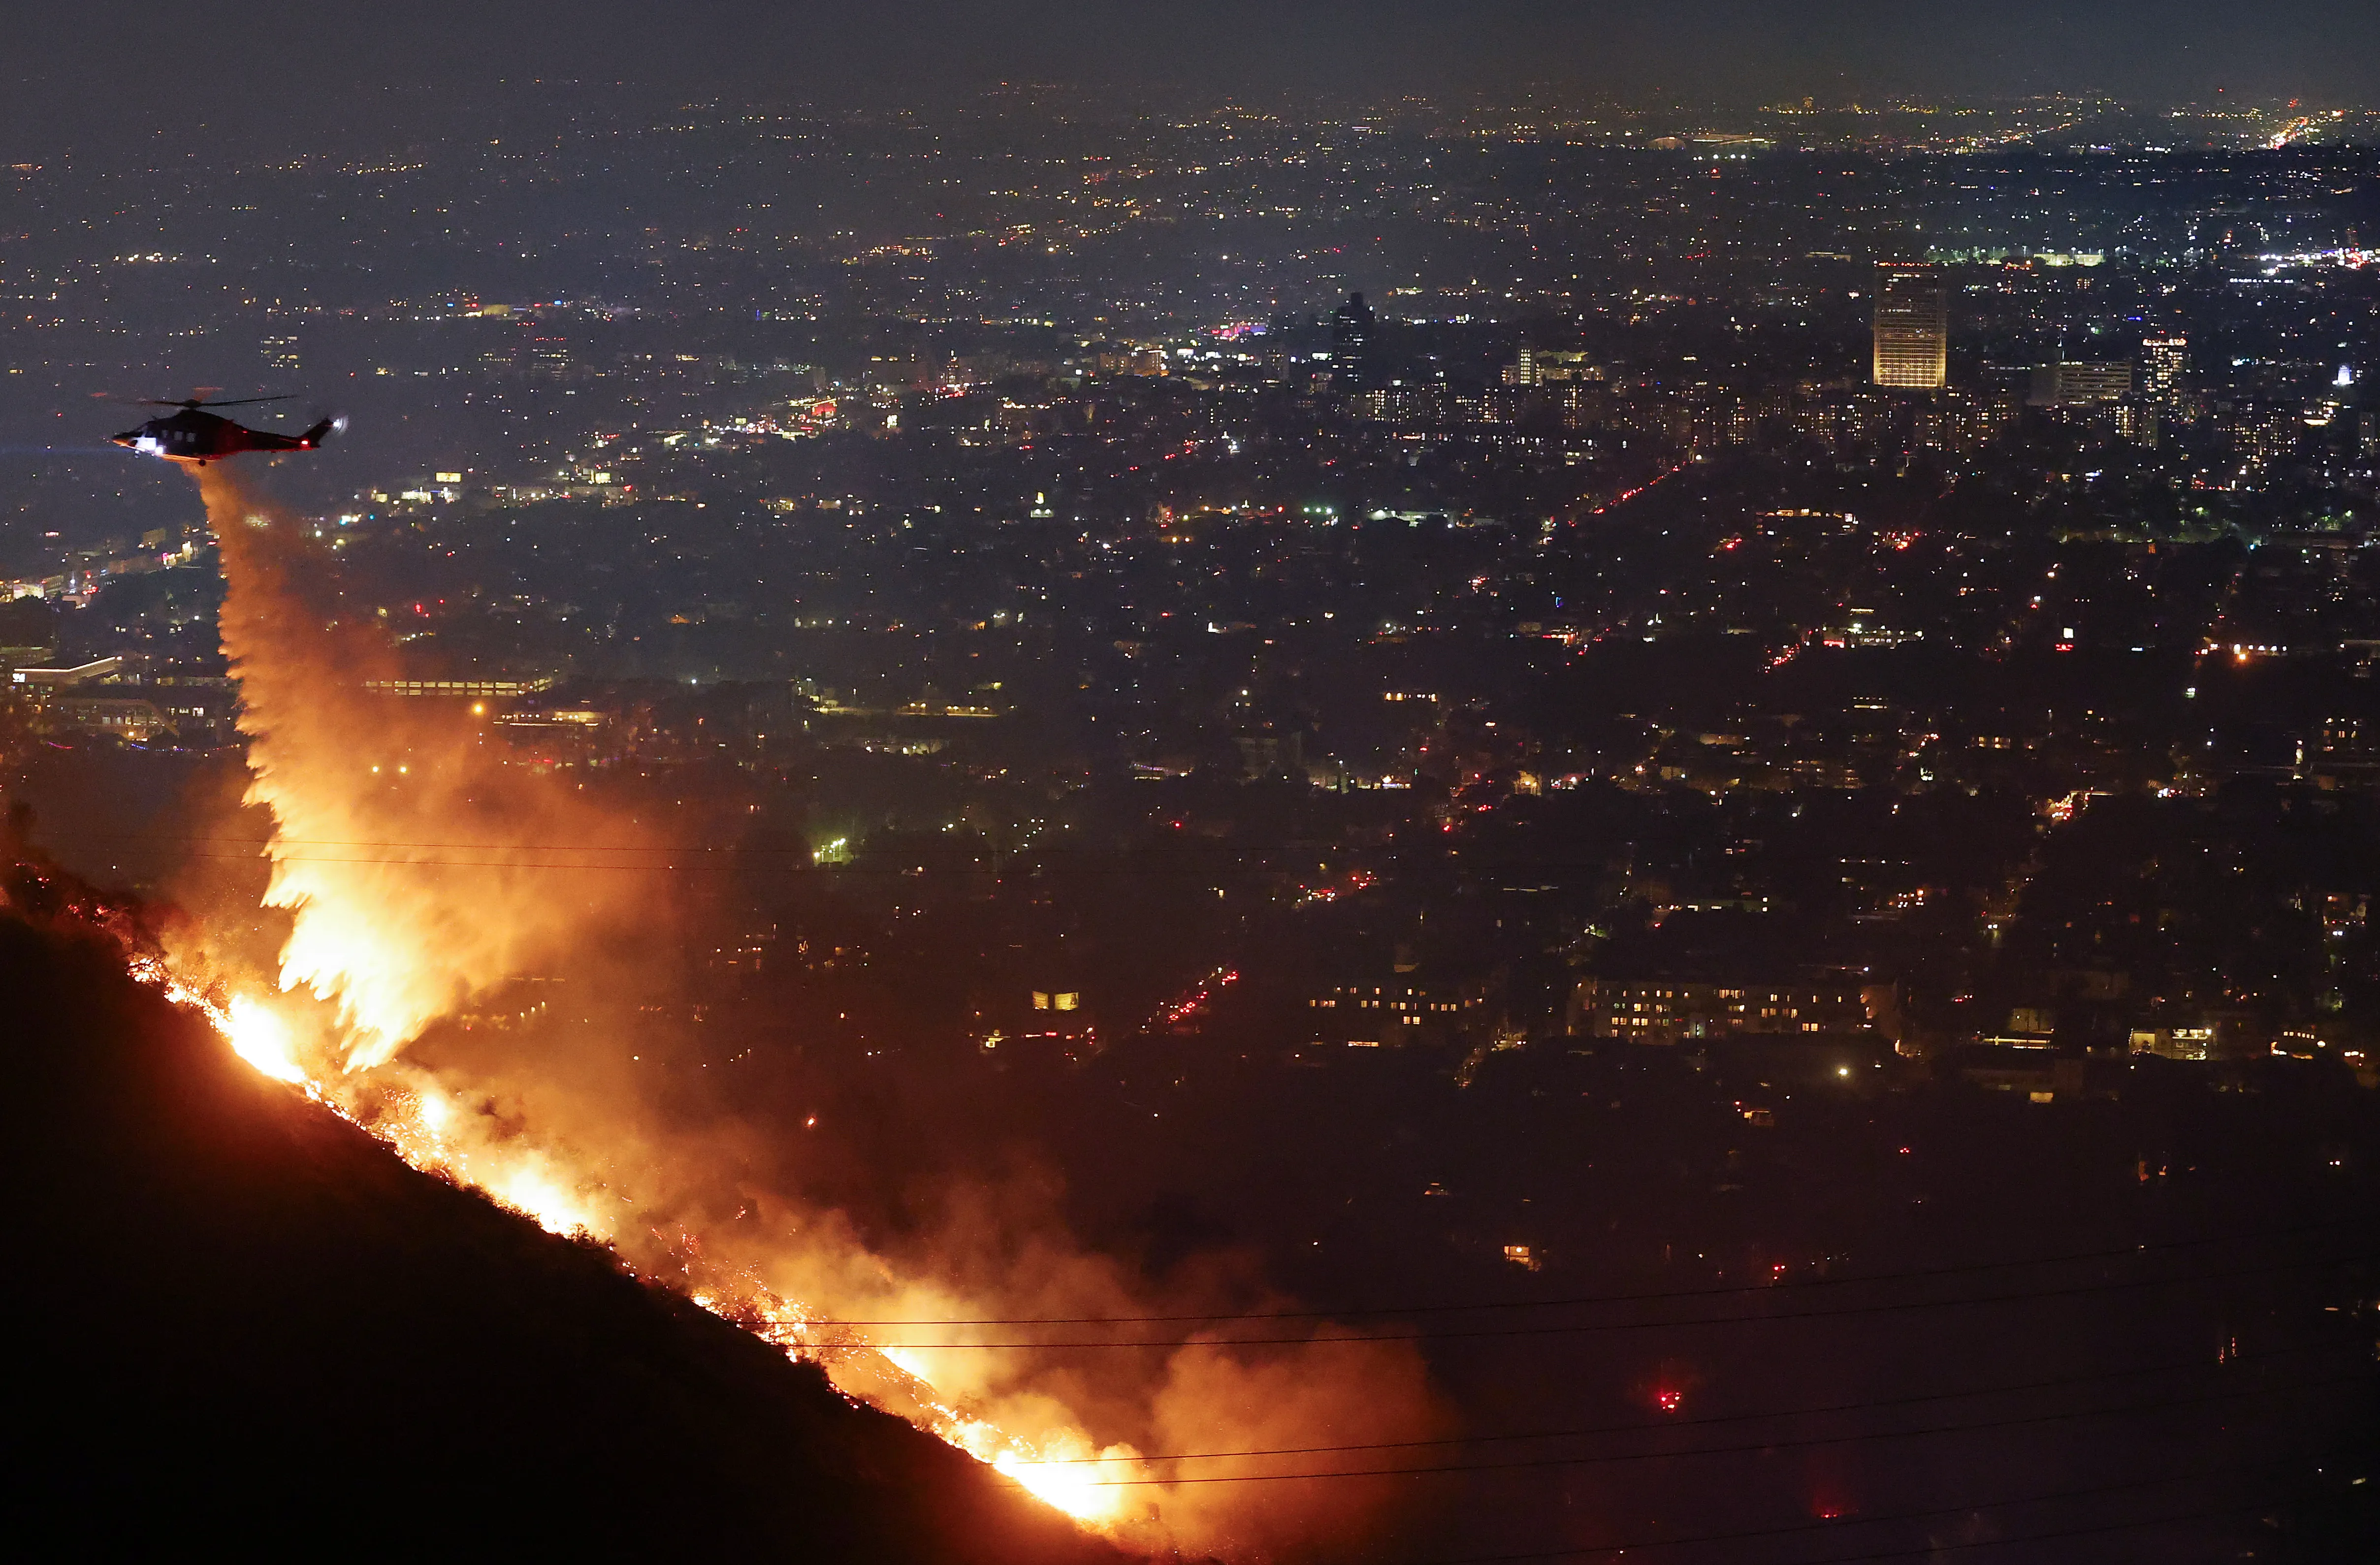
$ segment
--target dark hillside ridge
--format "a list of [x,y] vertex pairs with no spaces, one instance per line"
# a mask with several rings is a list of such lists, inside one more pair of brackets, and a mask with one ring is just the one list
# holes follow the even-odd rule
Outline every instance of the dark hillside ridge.
[[15,1532],[79,1555],[213,1545],[318,1557],[717,1557],[723,1547],[793,1561],[1112,1562],[1124,1558],[965,1455],[893,1418],[845,1401],[819,1373],[670,1294],[625,1276],[601,1251],[569,1242],[408,1167],[363,1133],[251,1073],[196,1019],[129,979],[113,950],[0,913],[0,1058],[18,1351],[10,1377]]

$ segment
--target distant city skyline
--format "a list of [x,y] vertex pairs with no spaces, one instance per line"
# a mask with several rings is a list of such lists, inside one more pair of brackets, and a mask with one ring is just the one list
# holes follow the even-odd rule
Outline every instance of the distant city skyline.
[[1628,1],[1487,0],[1456,6],[1316,0],[1140,7],[1052,0],[986,7],[933,0],[852,14],[812,6],[771,6],[734,0],[656,14],[613,0],[573,6],[565,26],[545,7],[429,4],[404,12],[344,4],[250,6],[237,30],[168,29],[149,10],[14,16],[0,130],[20,140],[49,126],[73,137],[197,123],[288,122],[330,132],[350,128],[353,94],[374,87],[499,88],[567,79],[706,100],[810,98],[837,104],[912,104],[1009,80],[1301,97],[1547,90],[1748,105],[1772,100],[2103,91],[2144,103],[2299,98],[2325,104],[2380,101],[2380,9],[2350,0],[2316,0],[2283,10],[2225,5],[2113,0],[2081,6],[2029,0],[1990,7],[1812,0],[1772,6],[1729,0],[1682,8]]

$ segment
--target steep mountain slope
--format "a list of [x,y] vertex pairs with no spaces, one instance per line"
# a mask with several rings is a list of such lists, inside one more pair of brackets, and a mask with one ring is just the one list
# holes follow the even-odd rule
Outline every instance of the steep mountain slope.
[[614,1268],[608,1259],[406,1167],[369,1136],[249,1071],[199,1022],[128,978],[117,952],[0,912],[0,1094],[18,1327],[11,1383],[18,1536],[48,1535],[77,1554],[209,1543],[327,1557],[719,1555],[810,1561],[1114,1561],[1123,1558],[963,1454],[889,1416],[846,1403],[816,1371]]

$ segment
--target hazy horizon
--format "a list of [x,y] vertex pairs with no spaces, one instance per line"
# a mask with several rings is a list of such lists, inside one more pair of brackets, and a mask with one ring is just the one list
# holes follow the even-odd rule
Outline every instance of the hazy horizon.
[[917,106],[1017,79],[1115,94],[1376,99],[1406,93],[1513,95],[1526,90],[1746,106],[1779,99],[2106,92],[2146,106],[2228,98],[2350,105],[2380,98],[2380,8],[2325,0],[2277,13],[2203,3],[2052,5],[2037,0],[1985,9],[1943,2],[1647,5],[1497,0],[1454,7],[1305,0],[1259,6],[1238,0],[1151,10],[1077,0],[985,7],[927,0],[853,14],[729,0],[657,14],[613,0],[591,0],[566,12],[435,4],[398,11],[357,6],[264,4],[243,8],[239,26],[191,31],[171,13],[146,7],[70,17],[33,12],[14,18],[5,133],[67,143],[164,127],[288,125],[294,134],[353,128],[358,95],[380,87],[500,94],[537,81],[611,82],[662,98]]

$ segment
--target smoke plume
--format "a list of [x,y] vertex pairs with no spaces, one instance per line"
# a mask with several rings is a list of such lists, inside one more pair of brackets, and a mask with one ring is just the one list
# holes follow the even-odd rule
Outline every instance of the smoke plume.
[[[1262,1322],[1265,1347],[1159,1343],[1125,1351],[991,1346],[1033,1335],[984,1321],[1140,1317],[1289,1308],[1226,1266],[1190,1269],[1164,1292],[1070,1241],[1049,1188],[999,1174],[953,1181],[938,1219],[898,1244],[870,1246],[852,1219],[807,1198],[787,1133],[736,1106],[659,1101],[643,1062],[675,1047],[668,1030],[623,994],[623,958],[668,920],[662,843],[636,819],[563,774],[508,764],[503,742],[459,702],[407,701],[370,687],[403,677],[397,648],[375,616],[354,606],[309,527],[214,465],[198,472],[226,577],[222,639],[243,696],[252,803],[271,812],[265,904],[287,916],[273,989],[226,953],[239,942],[200,929],[176,942],[176,992],[207,1008],[241,1054],[372,1129],[405,1155],[555,1228],[605,1243],[639,1275],[664,1280],[827,1370],[846,1392],[913,1419],[1128,1545],[1237,1558],[1358,1559],[1387,1510],[1378,1482],[1176,1483],[1173,1479],[1318,1470],[1336,1459],[1315,1454],[1170,1462],[1169,1455],[1324,1447],[1438,1437],[1444,1422],[1408,1343],[1352,1341],[1343,1328],[1316,1325],[1313,1343],[1281,1342],[1299,1323]],[[572,1025],[462,1032],[463,1013],[524,975],[573,977]],[[926,1322],[890,1330],[836,1322]]]
[[279,980],[335,1004],[349,1069],[383,1063],[431,1021],[514,974],[550,966],[583,942],[614,936],[652,896],[640,873],[642,834],[547,776],[501,765],[496,739],[450,710],[369,691],[402,673],[386,633],[352,614],[318,553],[306,550],[300,522],[249,492],[223,464],[197,470],[227,580],[220,624],[224,649],[240,687],[252,781],[247,802],[268,807],[274,820],[266,904],[292,915]]

